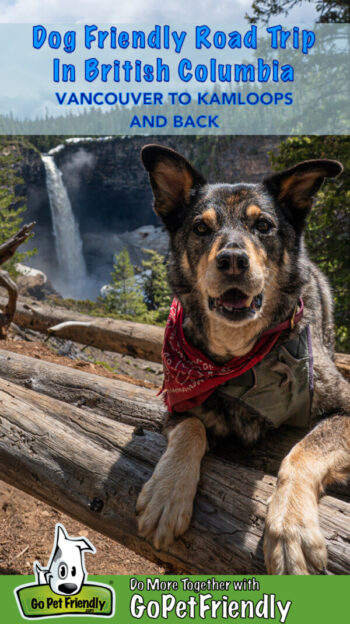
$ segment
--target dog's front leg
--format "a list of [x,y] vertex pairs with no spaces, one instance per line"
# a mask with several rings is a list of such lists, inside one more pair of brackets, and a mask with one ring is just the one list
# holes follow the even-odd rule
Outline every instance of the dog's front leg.
[[179,423],[169,434],[167,449],[157,465],[151,479],[144,485],[138,498],[136,510],[139,514],[139,531],[142,536],[147,537],[153,536],[153,543],[157,549],[167,549],[173,541],[187,530],[191,519],[194,499],[200,475],[200,464],[206,449],[207,443],[205,427],[200,420],[194,417],[189,417]]
[[325,541],[320,530],[318,515],[318,499],[324,487],[331,483],[344,480],[350,474],[350,416],[334,416],[323,421],[291,450],[289,454],[283,461],[278,475],[277,486],[270,503],[266,520],[264,546],[265,560],[268,572],[272,574],[301,574],[320,573],[325,569],[327,561]]

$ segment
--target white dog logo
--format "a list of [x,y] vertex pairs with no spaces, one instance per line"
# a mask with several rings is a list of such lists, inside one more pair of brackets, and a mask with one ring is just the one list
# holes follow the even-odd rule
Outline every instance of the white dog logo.
[[37,560],[34,564],[34,571],[37,585],[41,585],[48,584],[53,592],[60,595],[73,595],[79,593],[82,586],[87,576],[84,563],[84,551],[95,553],[95,547],[85,538],[70,538],[63,525],[57,523],[56,527],[54,544],[50,559],[47,568],[41,568]]

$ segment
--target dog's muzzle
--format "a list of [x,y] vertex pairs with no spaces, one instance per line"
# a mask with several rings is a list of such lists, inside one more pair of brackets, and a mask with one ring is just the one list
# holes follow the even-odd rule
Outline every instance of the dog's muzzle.
[[220,297],[214,298],[209,296],[209,309],[218,313],[231,321],[239,321],[249,318],[253,318],[262,306],[263,300],[263,292],[260,293],[254,296],[247,296],[244,292],[237,288],[231,288],[223,293]]

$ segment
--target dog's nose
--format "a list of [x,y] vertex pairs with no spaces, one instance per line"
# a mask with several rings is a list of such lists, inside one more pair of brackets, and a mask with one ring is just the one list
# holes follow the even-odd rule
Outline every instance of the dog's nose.
[[59,591],[66,594],[71,594],[76,591],[78,587],[76,584],[70,583],[63,583],[58,586]]
[[230,249],[224,248],[216,257],[216,263],[218,270],[224,272],[228,273],[232,275],[239,275],[245,272],[249,267],[249,258],[246,252],[240,249]]

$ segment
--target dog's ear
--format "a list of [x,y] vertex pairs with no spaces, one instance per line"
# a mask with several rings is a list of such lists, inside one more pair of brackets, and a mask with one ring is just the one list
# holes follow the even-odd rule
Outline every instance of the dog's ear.
[[308,213],[312,206],[314,196],[321,187],[326,177],[331,178],[340,174],[343,170],[341,163],[334,160],[321,159],[305,161],[291,168],[271,176],[264,180],[264,185],[273,196],[280,206],[286,211],[287,215],[292,222],[302,227]]
[[89,540],[85,538],[80,539],[82,540],[74,540],[74,546],[78,546],[81,551],[87,551],[91,552],[95,554],[96,552],[95,547],[91,544]]
[[205,184],[206,182],[202,175],[192,167],[192,165],[182,156],[172,149],[156,145],[146,145],[142,150],[141,155],[142,161],[149,174],[155,201],[154,204],[155,212],[161,217],[167,228],[171,231],[175,231],[181,222],[181,215],[194,197],[199,188]]

